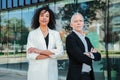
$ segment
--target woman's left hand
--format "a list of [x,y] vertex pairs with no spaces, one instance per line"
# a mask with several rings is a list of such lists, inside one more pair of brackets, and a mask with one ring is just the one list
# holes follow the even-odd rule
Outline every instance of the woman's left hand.
[[53,54],[51,51],[47,50],[43,50],[39,53],[43,55],[47,55],[48,56]]

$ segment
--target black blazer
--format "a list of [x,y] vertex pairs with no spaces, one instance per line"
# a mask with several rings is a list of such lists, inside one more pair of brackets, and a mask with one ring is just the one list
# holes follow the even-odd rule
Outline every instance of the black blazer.
[[[85,52],[85,48],[83,43],[80,38],[76,35],[77,34],[73,32],[67,36],[66,41],[66,49],[69,59],[69,65],[67,77],[67,80],[82,80],[81,78],[81,74],[82,64],[85,63],[91,66],[92,70],[90,72],[91,80],[95,80],[94,77],[92,63],[92,59],[89,57],[83,54]],[[88,46],[88,49],[89,53],[92,47],[93,47],[90,41],[86,36],[85,38]],[[94,57],[95,57],[94,61],[97,61],[101,59],[101,57],[100,53],[93,53]]]

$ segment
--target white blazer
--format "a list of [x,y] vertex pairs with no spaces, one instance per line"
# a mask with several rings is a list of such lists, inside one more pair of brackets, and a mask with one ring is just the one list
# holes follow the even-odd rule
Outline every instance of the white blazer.
[[41,28],[38,28],[34,30],[29,33],[27,43],[27,47],[26,51],[27,50],[31,47],[32,47],[42,50],[49,50],[55,54],[53,55],[51,55],[50,58],[46,59],[38,60],[36,60],[36,57],[40,54],[32,53],[26,53],[28,61],[29,61],[28,76],[28,80],[58,80],[58,75],[57,60],[56,58],[59,56],[62,56],[64,52],[63,49],[63,47],[59,32],[58,32],[54,30],[49,29],[49,39],[48,48],[46,47],[46,43],[43,35],[40,29]]

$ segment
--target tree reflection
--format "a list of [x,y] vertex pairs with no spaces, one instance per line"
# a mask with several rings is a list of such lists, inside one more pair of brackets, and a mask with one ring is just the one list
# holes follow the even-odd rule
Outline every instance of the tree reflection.
[[22,47],[26,44],[27,40],[26,42],[28,33],[29,32],[25,25],[25,22],[21,19],[19,19],[15,17],[8,19],[4,19],[3,23],[4,21],[4,25],[1,30],[1,40],[2,38],[1,42],[4,46],[4,44],[9,44],[7,45],[11,44],[11,49],[13,50],[13,45],[15,45],[14,47],[15,47],[14,49],[16,50],[16,46],[17,45],[14,44],[18,44],[22,46],[21,48],[24,48]]
[[[59,13],[57,14],[60,16],[62,16],[62,20],[67,21],[65,24],[66,24],[63,28],[68,31],[70,31],[71,30],[69,26],[70,19],[73,14],[73,13],[77,12],[81,13],[84,17],[86,23],[89,24],[93,21],[91,20],[95,20],[96,19],[97,21],[97,15],[96,17],[97,13],[95,13],[99,10],[103,12],[104,12],[105,8],[105,2],[99,1],[90,1],[92,2],[88,2],[73,4],[75,3],[67,4],[62,8],[61,8]],[[100,16],[103,17],[105,16]]]

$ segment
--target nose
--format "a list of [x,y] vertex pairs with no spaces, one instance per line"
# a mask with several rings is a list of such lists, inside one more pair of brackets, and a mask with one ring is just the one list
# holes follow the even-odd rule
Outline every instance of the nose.
[[80,22],[76,23],[79,25],[82,23]]
[[45,16],[43,16],[43,19],[45,19]]

